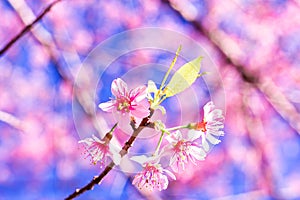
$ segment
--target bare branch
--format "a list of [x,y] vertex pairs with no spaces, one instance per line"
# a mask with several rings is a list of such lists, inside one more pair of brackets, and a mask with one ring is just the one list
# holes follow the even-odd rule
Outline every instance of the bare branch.
[[16,42],[22,37],[38,22],[49,12],[54,5],[61,1],[62,0],[56,0],[50,4],[42,11],[40,15],[38,15],[36,19],[31,23],[24,27],[19,34],[18,34],[5,45],[0,51],[0,56],[1,56]]
[[20,120],[11,114],[3,111],[0,111],[0,121],[2,121],[17,129],[22,130],[22,124]]

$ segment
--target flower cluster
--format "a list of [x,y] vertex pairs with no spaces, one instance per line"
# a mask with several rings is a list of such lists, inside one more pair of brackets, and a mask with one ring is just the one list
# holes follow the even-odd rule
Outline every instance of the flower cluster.
[[[143,171],[137,174],[134,179],[133,183],[139,188],[145,187],[151,190],[155,188],[159,190],[166,189],[165,185],[161,185],[162,183],[167,184],[166,180],[167,176],[163,175],[163,171],[175,180],[175,175],[171,172],[161,168],[159,161],[160,158],[165,157],[169,158],[169,165],[173,172],[177,173],[185,170],[185,165],[191,163],[197,166],[197,161],[204,160],[208,152],[213,147],[211,146],[217,144],[221,141],[217,138],[225,133],[221,130],[224,126],[223,122],[224,118],[220,109],[216,109],[213,102],[208,102],[204,107],[204,117],[201,122],[193,123],[183,126],[175,127],[176,131],[170,133],[168,129],[161,125],[160,120],[157,127],[156,125],[156,129],[160,127],[163,134],[165,133],[169,134],[165,138],[167,143],[161,150],[159,154],[155,154],[152,158],[156,161],[153,165],[153,161],[149,158],[146,162],[143,156],[137,156],[132,160],[139,162],[143,167]],[[189,129],[186,135],[185,135],[178,129],[185,128]],[[169,128],[169,130],[174,130],[174,128]],[[140,163],[139,159],[144,161]]]
[[[197,165],[198,161],[204,160],[211,148],[220,142],[219,137],[224,135],[223,129],[224,127],[224,118],[222,110],[216,108],[212,100],[203,106],[204,114],[203,119],[197,122],[192,122],[186,125],[182,125],[168,128],[166,124],[158,120],[150,122],[151,114],[158,109],[165,115],[166,110],[161,104],[164,100],[181,92],[190,87],[195,81],[199,77],[204,73],[199,74],[201,57],[200,57],[182,66],[172,77],[168,84],[165,83],[172,68],[177,58],[179,50],[177,51],[176,56],[164,78],[159,88],[153,81],[149,80],[148,86],[140,86],[134,89],[129,90],[127,85],[121,78],[114,79],[111,85],[111,92],[114,98],[107,102],[99,103],[99,108],[106,112],[112,112],[118,114],[131,120],[131,123],[135,124],[137,119],[143,119],[148,122],[142,126],[147,126],[155,131],[162,132],[152,156],[148,157],[144,155],[131,157],[132,160],[140,164],[142,170],[135,175],[132,183],[140,189],[157,190],[161,191],[167,189],[169,182],[168,176],[176,181],[175,174],[184,171],[187,164]],[[91,155],[93,164],[99,162],[103,165],[107,163],[109,157],[117,166],[120,162],[125,152],[116,150],[110,141],[113,136],[114,130],[118,123],[118,121],[113,128],[106,135],[102,140],[95,136],[79,141],[87,146],[87,152]],[[138,127],[132,126],[134,135],[136,130],[142,131],[143,127]],[[136,136],[126,142],[125,147],[132,144]],[[168,166],[163,165],[159,161],[163,159],[168,161]],[[187,129],[187,131],[180,130]]]

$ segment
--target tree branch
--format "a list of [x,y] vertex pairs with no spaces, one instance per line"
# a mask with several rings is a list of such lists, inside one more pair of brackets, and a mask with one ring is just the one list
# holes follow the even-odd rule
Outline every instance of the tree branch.
[[245,84],[243,88],[243,93],[242,91],[243,98],[241,108],[245,118],[245,123],[246,137],[250,143],[250,144],[258,157],[256,160],[257,162],[258,169],[260,173],[261,180],[259,184],[261,184],[260,187],[267,192],[268,195],[274,199],[281,199],[280,195],[277,191],[275,186],[276,184],[276,179],[272,167],[270,163],[270,155],[274,154],[269,147],[271,145],[266,145],[265,142],[267,139],[261,119],[251,108],[249,105],[251,104],[251,100],[248,98],[250,94],[249,89],[249,84]]
[[16,117],[15,116],[11,114],[0,110],[0,121],[4,122],[17,129],[22,130],[23,130],[23,128],[21,120]]
[[43,10],[41,14],[37,16],[37,17],[34,21],[23,28],[19,34],[18,34],[5,45],[0,51],[0,56],[1,56],[16,42],[22,37],[38,22],[49,12],[54,5],[61,1],[62,0],[56,0],[50,4]]
[[[73,199],[78,196],[87,191],[92,189],[95,186],[93,185],[99,184],[108,173],[112,170],[115,165],[113,161],[108,165],[107,165],[105,169],[98,175],[100,176],[95,176],[88,184],[83,187],[79,189],[77,189],[70,195],[66,198],[65,199],[65,200],[69,200]],[[143,129],[145,127],[149,124],[149,121],[152,116],[154,112],[153,110],[150,110],[150,115],[147,117],[143,118],[143,119],[139,125],[133,132],[131,136],[122,148],[123,149],[119,152],[121,156],[122,157],[127,154],[130,147],[132,146],[138,135]]]

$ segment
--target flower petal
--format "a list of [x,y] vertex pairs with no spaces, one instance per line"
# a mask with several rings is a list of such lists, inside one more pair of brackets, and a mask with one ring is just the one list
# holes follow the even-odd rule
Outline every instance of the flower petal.
[[120,165],[121,159],[121,155],[118,153],[113,153],[112,155],[112,159],[115,164],[116,165]]
[[132,182],[133,185],[136,185],[137,182],[138,184],[140,176],[136,175],[135,177],[134,175],[134,178]]
[[224,136],[224,131],[208,131],[208,133],[216,136]]
[[176,132],[172,132],[171,134],[166,136],[165,139],[170,143],[176,143],[180,140],[182,140],[182,135],[180,131],[178,129]]
[[193,129],[191,130],[189,130],[187,137],[189,138],[186,138],[190,141],[193,141],[199,138],[204,134],[202,131],[197,131]]
[[120,149],[114,144],[112,143],[114,142],[110,141],[109,146],[110,156],[115,164],[118,165],[120,164],[121,160],[121,155],[119,153]]
[[176,173],[178,173],[179,169],[179,165],[178,162],[173,162],[172,165],[170,161],[170,164],[169,164],[172,170]]
[[155,83],[151,80],[149,80],[148,83],[147,91],[148,93],[152,93],[156,94],[158,90]]
[[163,174],[160,178],[160,184],[158,185],[158,189],[159,191],[167,189],[169,182],[166,176],[164,175]]
[[104,142],[96,136],[93,134],[92,137],[94,141],[95,139],[95,141],[100,143],[103,144],[104,144]]
[[208,134],[207,132],[206,137],[210,143],[214,144],[214,145],[219,143],[222,141],[214,137],[210,134]]
[[170,143],[175,143],[177,141],[173,136],[173,134],[169,134],[171,135],[168,135],[164,138]]
[[212,101],[209,101],[203,108],[204,112],[204,116],[207,116],[215,107]]
[[202,140],[202,145],[205,151],[208,152],[209,149],[209,145],[205,138]]
[[176,176],[170,171],[166,169],[162,170],[167,173],[166,174],[172,178],[174,180],[176,180]]
[[149,107],[143,106],[145,105],[140,104],[140,105],[135,106],[132,108],[130,110],[131,115],[138,118],[142,118],[146,117],[150,114]]
[[[167,156],[171,154],[173,154],[173,145],[166,145],[164,146],[163,146],[161,151],[159,155],[160,157]],[[168,137],[167,135],[166,139]]]
[[214,109],[216,110],[213,110],[209,113],[207,114],[205,118],[206,118],[206,121],[223,121],[224,117],[222,115],[222,110],[218,109]]
[[139,102],[146,98],[147,94],[147,87],[145,86],[140,86],[133,90],[131,90],[129,96],[131,101]]
[[191,155],[198,160],[204,160],[206,155],[206,153],[202,148],[195,146],[191,146]]
[[130,159],[142,165],[148,161],[149,161],[149,158],[147,156],[143,155],[139,156],[132,156]]
[[115,100],[112,100],[107,102],[101,103],[97,106],[104,111],[107,112],[112,112],[115,107]]
[[86,138],[77,142],[80,143],[84,143],[88,145],[89,146],[93,141],[94,140],[90,138]]
[[177,132],[173,132],[173,134],[174,138],[178,141],[183,139],[182,132],[181,134],[180,130],[175,131]]
[[128,94],[128,89],[127,85],[122,79],[118,78],[116,79],[112,82],[111,89],[112,94],[116,97],[127,96]]

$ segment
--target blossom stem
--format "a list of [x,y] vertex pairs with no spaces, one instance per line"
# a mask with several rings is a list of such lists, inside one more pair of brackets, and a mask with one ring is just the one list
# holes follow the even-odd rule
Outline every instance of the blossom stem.
[[162,82],[160,86],[160,88],[157,94],[159,96],[160,91],[162,91],[162,87],[163,88],[166,81],[169,75],[177,60],[179,53],[181,50],[181,45],[180,45],[176,52],[176,54],[167,72],[164,77]]
[[136,131],[136,123],[133,117],[130,121],[130,125],[134,131],[135,129]]
[[112,133],[114,131],[118,124],[118,122],[114,124],[114,125],[109,132]]
[[162,131],[161,136],[160,134],[160,138],[156,147],[155,152],[153,155],[153,156],[157,155],[161,145],[162,141],[165,131]]
[[[88,184],[81,188],[77,189],[64,200],[69,200],[73,199],[78,196],[87,191],[93,189],[94,185],[99,184],[108,173],[112,170],[115,165],[115,164],[113,161],[105,167],[104,171],[103,171],[98,175],[100,176],[95,176]],[[146,128],[149,123],[149,121],[152,116],[154,112],[151,108],[149,116],[144,118],[143,119],[139,125],[133,132],[131,136],[123,146],[121,151],[119,153],[121,156],[122,157],[127,154],[128,151],[131,146],[136,139],[138,135],[143,129],[145,126]],[[116,124],[115,124],[111,131],[118,125]]]
[[115,128],[117,127],[118,123],[119,122],[115,123],[115,124],[111,129],[110,131],[106,133],[105,137],[103,139],[105,142],[105,144],[108,144],[112,138],[114,136],[112,134]]
[[188,125],[183,125],[170,128],[166,129],[168,131],[172,131],[180,129],[189,128],[191,127],[191,124],[186,124]]

